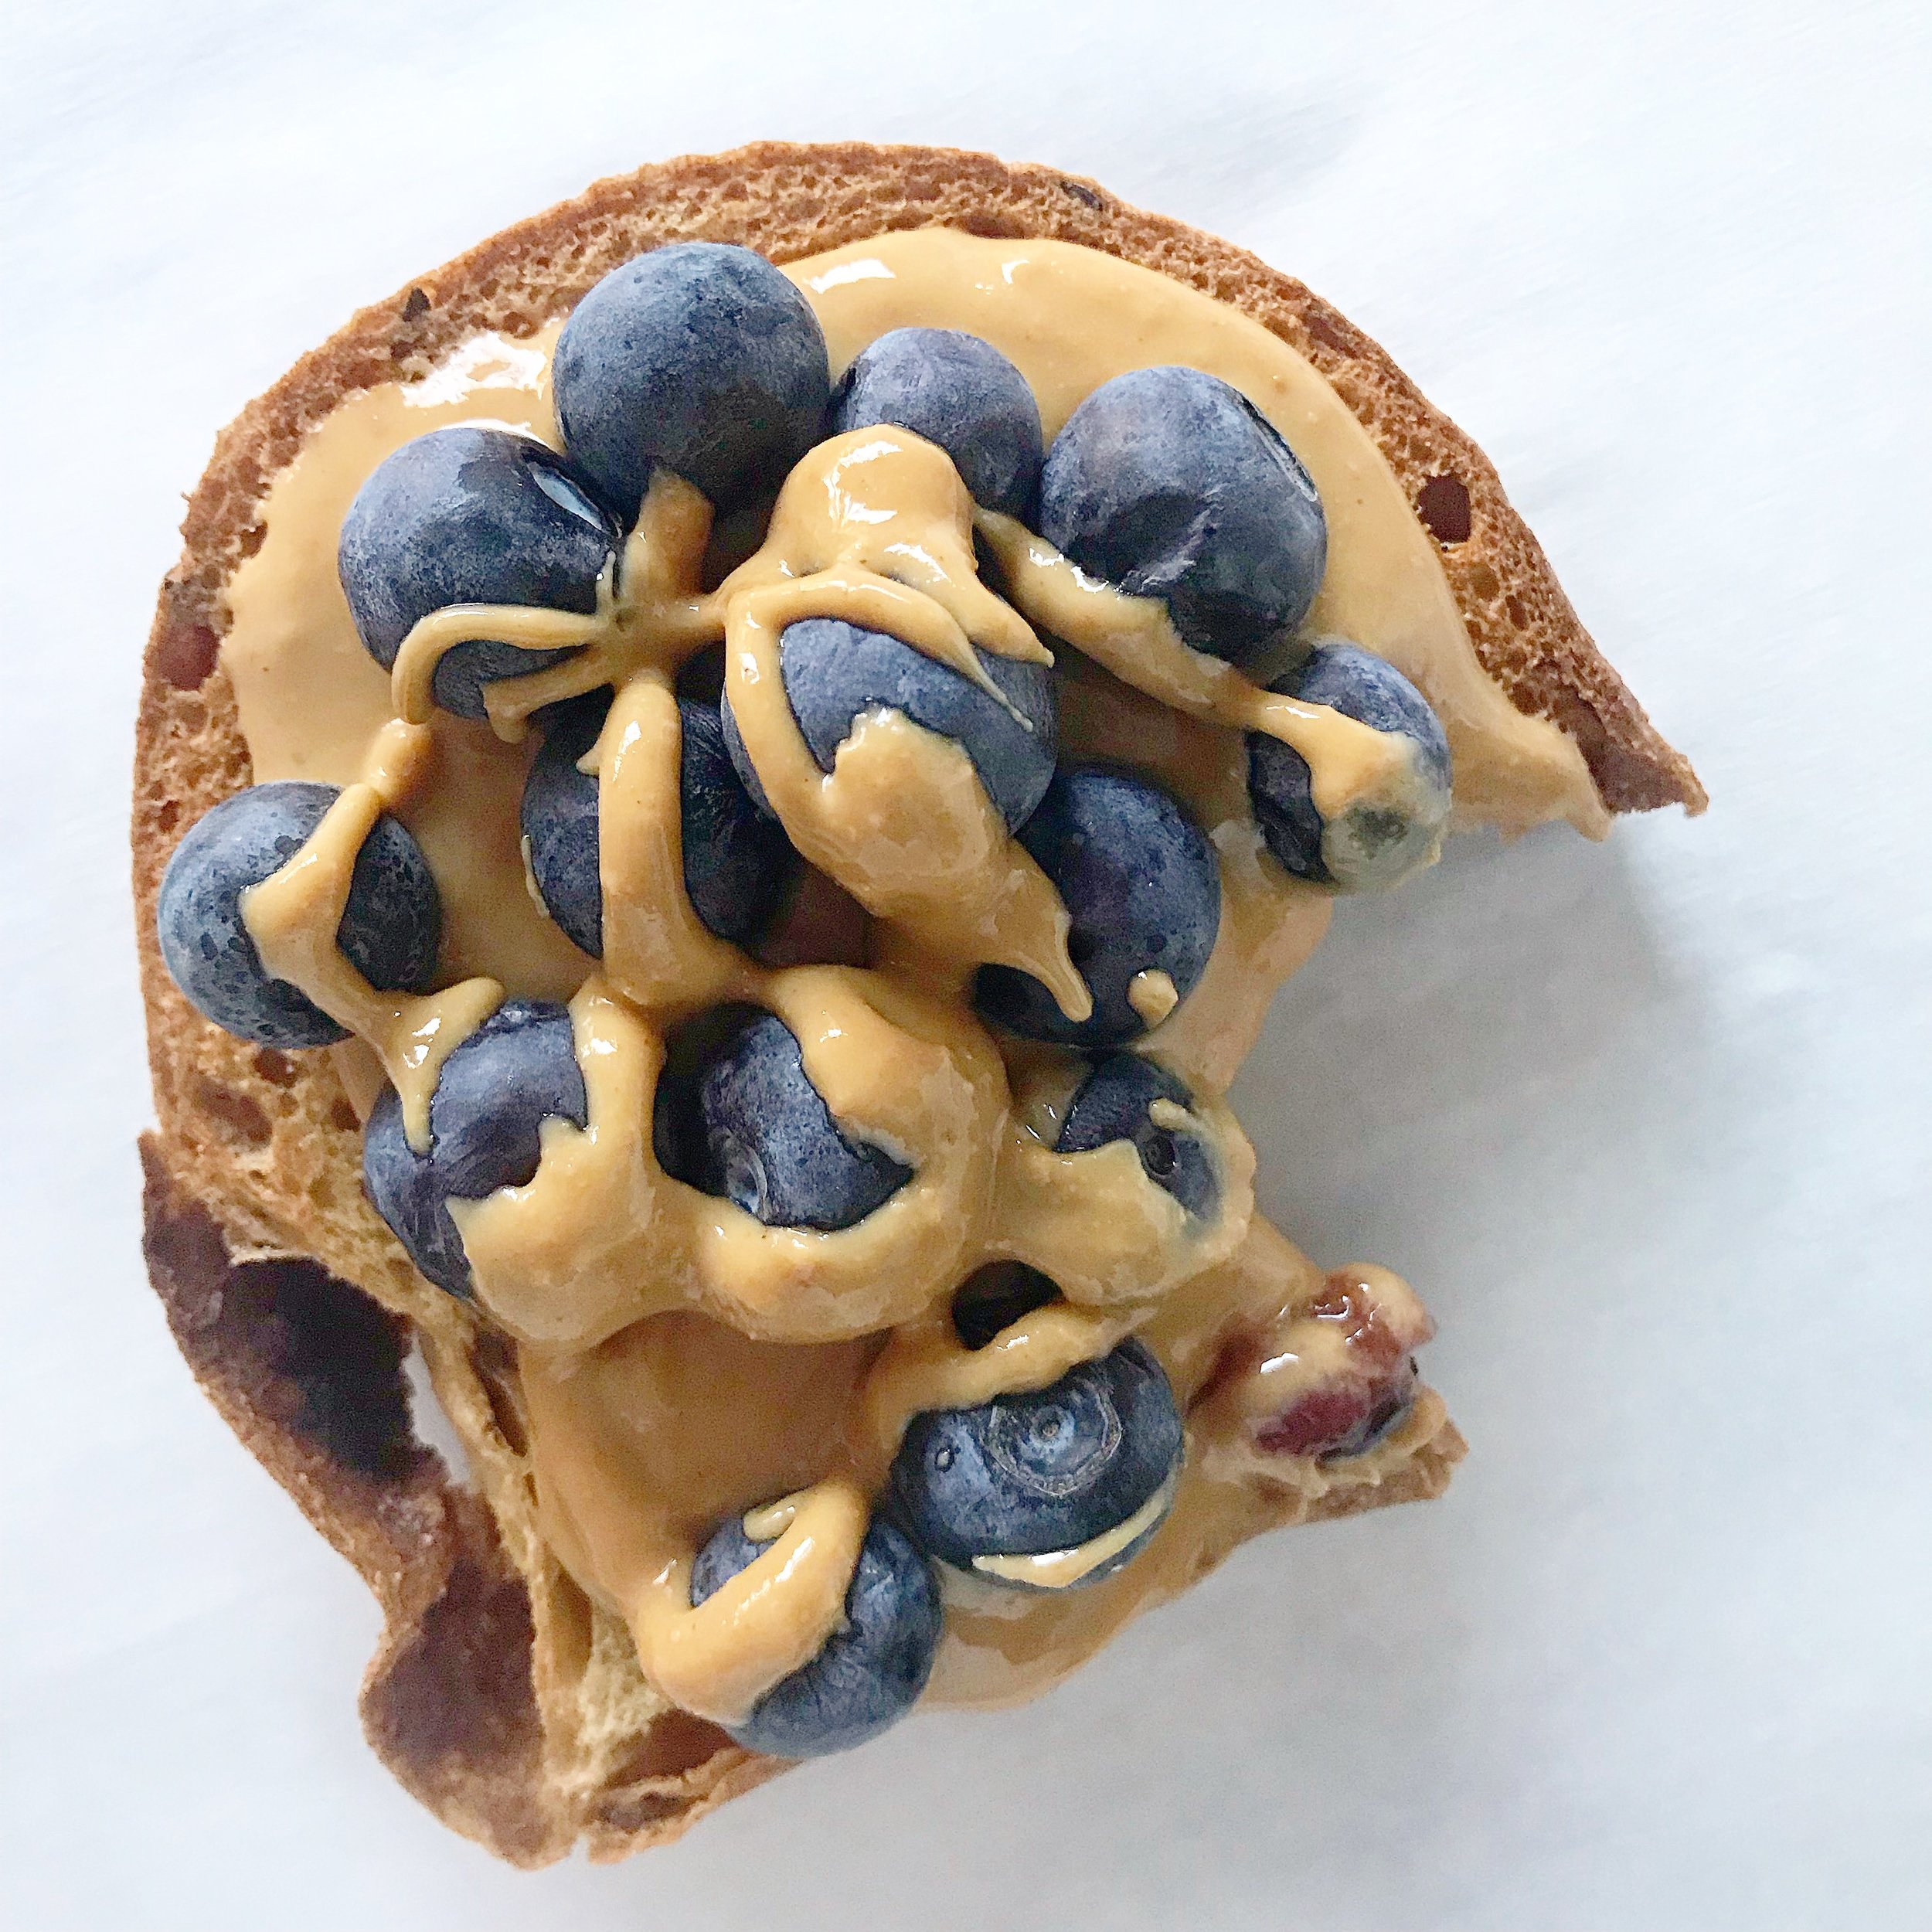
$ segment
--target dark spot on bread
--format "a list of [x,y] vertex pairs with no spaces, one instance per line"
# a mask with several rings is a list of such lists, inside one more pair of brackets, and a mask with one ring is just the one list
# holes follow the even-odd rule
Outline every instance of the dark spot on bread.
[[192,1083],[192,1103],[226,1135],[256,1148],[266,1145],[272,1135],[272,1124],[259,1103],[252,1097],[198,1072]]
[[1527,614],[1522,600],[1512,592],[1505,598],[1505,609],[1510,624],[1519,631],[1526,629],[1528,623]]
[[645,1792],[627,1795],[601,1805],[598,1815],[601,1821],[614,1831],[627,1834],[637,1832],[648,1825],[662,1821],[682,1808],[682,1795],[673,1792]]
[[328,1117],[331,1125],[340,1132],[359,1134],[363,1124],[352,1104],[345,1097],[338,1097],[332,1102]]
[[178,1192],[150,1140],[141,1150],[147,1182],[143,1252],[175,1337],[210,1394],[277,1478],[292,1488],[298,1471],[311,1491],[349,1474],[381,1485],[376,1511],[410,1514],[410,1497],[440,1485],[440,1464],[413,1436],[402,1366],[408,1334],[406,1323],[309,1259],[233,1261],[220,1230],[205,1210]]
[[534,1633],[528,1590],[480,1522],[475,1543],[455,1557],[444,1587],[381,1677],[366,1689],[362,1711],[370,1736],[410,1790],[444,1815],[463,1817],[502,1855],[520,1864],[542,1863],[558,1855],[554,1822],[531,1797],[543,1774],[543,1736],[530,1673]]
[[402,320],[406,323],[414,322],[427,312],[430,307],[429,299],[421,287],[413,287],[409,292],[401,311]]
[[294,1432],[314,1437],[331,1456],[368,1476],[386,1478],[405,1473],[421,1451],[415,1444],[401,1371],[403,1326],[370,1299],[310,1261],[294,1260],[236,1264],[223,1297],[222,1321],[243,1334],[243,1345],[275,1379],[277,1417]]
[[204,624],[170,625],[158,634],[155,653],[155,665],[162,677],[174,689],[186,692],[198,689],[215,668],[220,641],[212,628]]
[[154,822],[156,830],[164,834],[172,831],[179,821],[180,808],[177,801],[166,799],[158,806],[154,815]]
[[491,1742],[521,1729],[532,1720],[528,1665],[532,1637],[528,1594],[519,1578],[471,1560],[458,1560],[440,1598],[425,1616],[418,1641],[389,1679],[387,1702],[401,1726],[425,1753],[454,1757],[470,1754],[481,1743],[481,1755],[498,1755]]
[[1013,219],[994,210],[971,212],[951,225],[980,238],[1002,240],[1018,237],[1027,233],[1024,226]]
[[1097,210],[1103,209],[1107,204],[1103,196],[1086,183],[1073,179],[1063,179],[1060,184],[1063,191],[1090,209]]
[[658,1718],[613,1777],[612,1784],[622,1787],[648,1780],[679,1777],[703,1764],[720,1751],[736,1749],[728,1735],[716,1725],[674,1708]]
[[255,1416],[360,1475],[388,1482],[409,1478],[429,1455],[413,1437],[402,1371],[406,1325],[365,1295],[307,1259],[230,1262],[217,1230],[196,1210],[162,1218],[151,1213],[145,1246],[171,1318],[194,1359],[213,1359]]
[[247,526],[239,532],[236,540],[236,547],[240,556],[244,559],[251,558],[257,553],[266,538],[267,530],[265,524],[257,522]]
[[1345,328],[1319,308],[1310,307],[1303,311],[1302,320],[1309,334],[1321,343],[1342,355],[1352,355],[1355,346]]
[[1472,529],[1469,492],[1462,480],[1454,474],[1440,474],[1430,477],[1423,485],[1417,502],[1417,512],[1437,541],[1447,546],[1467,542]]
[[264,1046],[258,1049],[253,1057],[254,1067],[260,1077],[274,1085],[285,1088],[293,1084],[300,1071],[298,1063],[290,1056],[272,1048]]

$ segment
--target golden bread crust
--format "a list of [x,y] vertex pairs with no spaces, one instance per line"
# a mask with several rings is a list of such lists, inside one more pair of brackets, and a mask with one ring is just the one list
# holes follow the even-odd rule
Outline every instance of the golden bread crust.
[[[893,230],[944,223],[983,235],[1068,240],[1157,270],[1241,308],[1315,363],[1370,430],[1432,533],[1481,663],[1522,710],[1552,719],[1577,740],[1607,806],[1617,811],[1705,803],[1690,765],[1661,738],[1587,636],[1481,452],[1418,393],[1383,352],[1301,284],[1226,242],[1123,204],[1090,182],[957,150],[770,143],[645,168],[505,230],[349,321],[229,426],[187,508],[182,558],[163,584],[145,660],[133,789],[134,879],[158,1131],[146,1139],[148,1264],[179,1346],[225,1419],[376,1593],[386,1626],[361,1699],[370,1741],[405,1785],[447,1822],[517,1864],[543,1864],[581,1841],[607,1859],[672,1838],[707,1810],[783,1769],[661,1702],[639,1677],[624,1635],[566,1579],[536,1534],[518,1391],[503,1348],[468,1311],[423,1282],[362,1194],[359,1125],[328,1055],[286,1056],[224,1035],[188,1007],[163,969],[154,934],[154,898],[174,844],[205,811],[250,781],[219,646],[228,577],[262,540],[257,506],[308,433],[350,393],[427,369],[479,331],[525,336],[566,310],[608,270],[655,244],[695,237],[744,243],[781,263]],[[1463,1445],[1451,1427],[1388,1482],[1332,1492],[1305,1512],[1311,1519],[1439,1494]],[[473,1492],[413,1437],[402,1363],[413,1337],[471,1459]]]

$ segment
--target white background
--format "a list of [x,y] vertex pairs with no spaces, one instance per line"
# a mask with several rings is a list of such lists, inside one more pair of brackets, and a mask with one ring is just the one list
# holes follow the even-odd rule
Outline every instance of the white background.
[[[12,5],[0,73],[6,267],[0,709],[0,1251],[6,1257],[0,1356],[0,1921],[22,1928],[928,1927],[1624,1928],[1923,1927],[1932,1922],[1932,1415],[1928,1262],[1927,528],[1932,66],[1920,5],[1215,4],[562,5],[487,0]],[[752,138],[860,136],[975,145],[1094,175],[1124,196],[1228,234],[1304,278],[1377,337],[1491,452],[1600,641],[1709,783],[1711,814],[1625,823],[1606,848],[1553,832],[1509,849],[1476,841],[1394,900],[1344,906],[1328,949],[1287,994],[1238,1097],[1264,1156],[1264,1203],[1328,1260],[1379,1257],[1419,1284],[1443,1323],[1429,1361],[1475,1447],[1445,1502],[1264,1542],[1029,1712],[914,1721],[865,1751],[785,1779],[629,1866],[516,1875],[440,1830],[365,1751],[352,1702],[377,1618],[360,1585],[226,1434],[179,1363],[138,1264],[134,1136],[148,1111],[125,896],[124,794],[138,651],[180,512],[217,427],[354,307],[602,173]]]

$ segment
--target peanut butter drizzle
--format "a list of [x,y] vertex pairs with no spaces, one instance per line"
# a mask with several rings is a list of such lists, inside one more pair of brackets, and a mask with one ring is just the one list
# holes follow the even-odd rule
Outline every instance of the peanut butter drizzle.
[[1136,973],[1129,985],[1127,996],[1129,1005],[1150,1031],[1168,1017],[1179,1003],[1179,995],[1171,976],[1164,971],[1151,969]]
[[[393,716],[425,717],[436,662],[457,642],[485,636],[576,655],[488,691],[489,727],[434,716],[410,741],[465,778],[457,799],[353,784],[309,849],[250,898],[250,929],[282,975],[350,1005],[332,958],[349,864],[385,801],[419,834],[442,887],[460,971],[490,963],[512,993],[570,998],[587,1124],[549,1121],[532,1182],[453,1206],[485,1309],[518,1338],[544,1535],[580,1585],[630,1622],[646,1674],[673,1703],[732,1722],[835,1629],[870,1504],[911,1415],[1043,1385],[1138,1331],[1195,1412],[1169,1519],[1118,1575],[1066,1592],[1129,1539],[1032,1559],[1026,1593],[951,1573],[936,1701],[1011,1702],[1063,1675],[1139,1608],[1182,1589],[1235,1545],[1332,1482],[1376,1481],[1442,1426],[1441,1406],[1425,1393],[1396,1437],[1335,1471],[1253,1449],[1253,1419],[1321,1372],[1332,1326],[1260,1355],[1267,1393],[1209,1384],[1230,1335],[1286,1335],[1322,1289],[1320,1273],[1252,1210],[1253,1151],[1221,1098],[1280,984],[1318,942],[1331,902],[1267,862],[1246,801],[1244,733],[1267,730],[1303,750],[1325,810],[1402,785],[1403,758],[1378,736],[1319,708],[1270,696],[1179,642],[1161,607],[1095,585],[1019,526],[975,512],[944,454],[904,431],[863,430],[821,447],[787,483],[760,550],[710,594],[698,588],[709,510],[688,486],[659,477],[588,617],[491,607],[437,613],[410,634],[388,680],[360,650],[333,573],[335,534],[356,488],[389,450],[440,421],[497,418],[556,442],[547,390],[551,328],[525,345],[482,338],[426,379],[352,396],[317,430],[264,505],[265,542],[233,578],[224,654],[257,777],[361,777],[363,749]],[[1070,1054],[989,1038],[964,1002],[971,965],[995,958],[1036,974],[1071,1014],[1087,1010],[1056,897],[990,808],[961,751],[893,713],[866,716],[822,774],[791,718],[776,661],[783,626],[813,614],[880,628],[990,688],[975,651],[1050,662],[1027,617],[1075,648],[1061,654],[1063,757],[1124,762],[1173,790],[1213,842],[1223,872],[1223,919],[1205,975],[1186,998],[1144,975],[1147,1049],[1189,1083],[1192,1107],[1159,1104],[1158,1122],[1202,1135],[1221,1182],[1213,1222],[1193,1226],[1123,1141],[1078,1156],[1053,1151],[1083,1063]],[[1573,744],[1513,708],[1478,668],[1434,549],[1368,434],[1311,366],[1257,324],[1165,278],[1070,245],[921,233],[889,236],[789,268],[825,326],[835,370],[885,329],[910,323],[971,328],[1005,350],[1034,386],[1049,437],[1094,386],[1130,368],[1179,361],[1234,382],[1286,433],[1321,488],[1332,529],[1329,573],[1310,623],[1389,658],[1422,687],[1451,733],[1460,809],[1516,829],[1553,815],[1598,833],[1604,815]],[[835,1116],[914,1170],[881,1209],[837,1234],[770,1227],[664,1175],[651,1148],[651,1102],[668,1025],[727,998],[778,1012]],[[876,969],[760,967],[702,929],[682,893],[675,672],[691,651],[724,637],[730,702],[765,788],[795,844],[878,917]],[[598,747],[607,957],[596,968],[530,906],[515,829],[531,711],[602,685],[615,694]],[[987,1260],[1039,1267],[1066,1294],[975,1352],[960,1345],[946,1312],[953,1288]],[[345,1020],[378,1049],[420,1119],[440,1059],[501,994],[495,986],[440,1022],[413,1062],[392,1002]],[[695,1611],[688,1593],[696,1544],[735,1509],[774,1539],[750,1567]],[[987,592],[972,566],[974,524],[1001,556],[1018,611]]]
[[[803,1349],[758,1343],[726,1326],[675,1315],[633,1324],[600,1350],[559,1361],[526,1350],[521,1370],[532,1427],[549,1438],[555,1454],[537,1461],[539,1502],[560,1556],[631,1628],[646,1675],[679,1706],[725,1723],[742,1720],[763,1690],[811,1659],[836,1626],[872,1506],[907,1423],[923,1409],[974,1403],[1005,1391],[1044,1387],[1119,1338],[1125,1324],[1062,1306],[1039,1310],[981,1351],[964,1349],[944,1318],[902,1326],[881,1350],[876,1337]],[[812,1459],[832,1472],[744,1513],[747,1534],[772,1541],[747,1567],[695,1609],[691,1604],[692,1545],[744,1497],[784,1488]],[[580,1377],[597,1384],[587,1395],[571,1386]],[[719,1427],[725,1410],[743,1427]]]
[[1177,1475],[1169,1476],[1139,1509],[1114,1527],[1080,1545],[1061,1550],[1024,1555],[1001,1554],[975,1556],[971,1567],[981,1575],[1040,1590],[1063,1589],[1076,1586],[1129,1546],[1158,1522],[1172,1504],[1179,1480]]
[[900,638],[1007,702],[981,667],[973,646],[1020,662],[1053,662],[1022,618],[978,582],[972,552],[972,504],[944,453],[907,430],[883,427],[851,432],[825,442],[794,471],[778,496],[765,546],[723,586],[730,611],[726,696],[767,795],[795,845],[877,917],[907,930],[920,948],[961,964],[997,961],[1032,974],[1075,1020],[1091,1013],[1091,996],[1066,954],[1067,916],[1049,882],[998,818],[963,749],[893,713],[867,714],[837,752],[832,774],[821,774],[798,731],[780,676],[779,640],[785,627],[808,617],[838,617]]
[[1178,363],[1215,374],[1243,392],[1287,439],[1320,491],[1330,533],[1328,573],[1304,630],[1347,637],[1396,665],[1420,688],[1445,724],[1455,763],[1458,817],[1515,832],[1559,817],[1594,838],[1606,834],[1610,821],[1577,746],[1551,723],[1519,713],[1478,662],[1430,539],[1373,439],[1318,369],[1257,321],[1156,272],[1073,244],[1029,239],[980,239],[930,228],[878,237],[787,266],[785,271],[808,297],[825,332],[835,372],[879,334],[906,325],[958,328],[990,340],[1016,364],[1032,387],[1049,441],[1083,397],[1106,379],[1136,369]]
[[335,943],[358,855],[385,810],[403,797],[420,779],[429,747],[424,733],[400,721],[379,733],[372,741],[362,780],[340,793],[310,838],[282,868],[241,895],[242,920],[269,975],[296,986],[332,1019],[372,1047],[402,1100],[406,1138],[420,1152],[430,1145],[429,1106],[444,1060],[502,1001],[502,987],[487,977],[465,980],[441,992],[420,996],[378,992],[352,966]]
[[[1165,706],[1233,730],[1263,732],[1292,746],[1310,767],[1311,796],[1325,820],[1337,820],[1352,808],[1386,809],[1426,823],[1429,815],[1412,740],[1376,730],[1333,709],[1263,690],[1226,663],[1188,647],[1175,630],[1165,605],[1155,600],[1131,597],[1087,576],[1047,543],[1009,517],[981,510],[978,523],[998,557],[1015,600],[1039,624],[1075,646],[1093,662]],[[1436,823],[1427,862],[1434,862],[1447,818]]]
[[[1332,1372],[1325,1351],[1335,1330],[1307,1319],[1306,1310],[1323,1294],[1329,1280],[1271,1224],[1256,1216],[1237,1251],[1162,1298],[1136,1332],[1164,1365],[1186,1418],[1187,1451],[1167,1519],[1134,1560],[1114,1575],[1060,1594],[1005,1588],[991,1576],[941,1569],[947,1626],[925,1702],[936,1706],[995,1708],[1025,1701],[1051,1687],[1100,1648],[1133,1617],[1190,1588],[1249,1536],[1304,1516],[1310,1503],[1334,1487],[1376,1485],[1406,1465],[1444,1429],[1447,1414],[1438,1396],[1423,1389],[1403,1423],[1366,1454],[1328,1468],[1311,1459],[1268,1454],[1253,1445],[1254,1413],[1274,1413]],[[1236,1337],[1272,1366],[1273,1381],[1264,1400],[1247,1396],[1243,1378],[1220,1379],[1230,1342]],[[1386,1270],[1352,1267],[1344,1274],[1390,1294],[1403,1311],[1417,1306],[1410,1292]],[[1310,1330],[1322,1329],[1320,1346],[1311,1346]]]

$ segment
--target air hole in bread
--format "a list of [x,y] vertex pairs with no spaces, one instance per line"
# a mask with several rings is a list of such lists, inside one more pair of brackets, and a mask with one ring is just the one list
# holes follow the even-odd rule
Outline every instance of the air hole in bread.
[[488,1400],[496,1430],[512,1453],[519,1458],[528,1454],[529,1437],[522,1406],[514,1349],[507,1339],[495,1331],[486,1330],[480,1333],[471,1352],[472,1364]]

